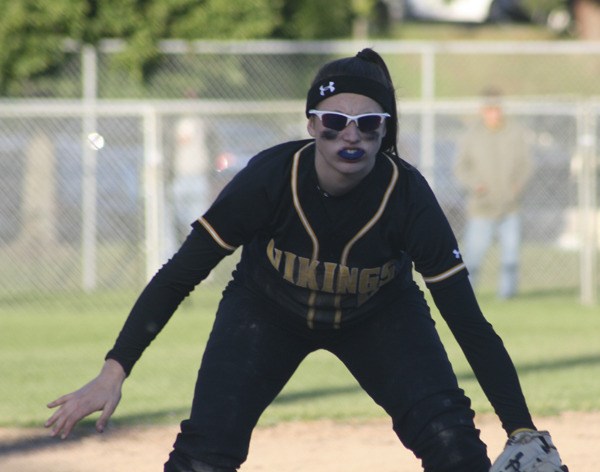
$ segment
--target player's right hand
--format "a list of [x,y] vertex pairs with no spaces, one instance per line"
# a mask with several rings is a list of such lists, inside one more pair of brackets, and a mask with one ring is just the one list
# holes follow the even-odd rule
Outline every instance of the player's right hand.
[[115,410],[121,398],[122,385],[126,377],[124,370],[118,362],[108,359],[105,363],[99,375],[90,382],[78,390],[63,396],[49,403],[48,408],[60,407],[46,422],[44,426],[51,429],[51,435],[55,437],[60,435],[61,439],[67,438],[76,423],[85,417],[96,411],[103,411],[96,423],[97,432],[103,432],[108,420]]

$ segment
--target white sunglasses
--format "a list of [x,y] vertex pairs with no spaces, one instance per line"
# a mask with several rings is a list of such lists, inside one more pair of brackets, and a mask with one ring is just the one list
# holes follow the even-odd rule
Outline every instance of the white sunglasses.
[[325,127],[337,131],[341,131],[351,123],[354,122],[359,130],[362,132],[371,132],[375,130],[383,123],[385,119],[390,117],[391,115],[387,113],[368,113],[356,115],[349,115],[338,112],[311,109],[307,113],[317,116]]

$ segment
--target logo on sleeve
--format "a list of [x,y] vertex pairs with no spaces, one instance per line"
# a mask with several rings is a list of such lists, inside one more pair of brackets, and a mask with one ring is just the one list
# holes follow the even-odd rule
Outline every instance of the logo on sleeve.
[[461,254],[459,250],[458,249],[454,249],[452,252],[455,258],[455,259],[459,259],[461,258]]

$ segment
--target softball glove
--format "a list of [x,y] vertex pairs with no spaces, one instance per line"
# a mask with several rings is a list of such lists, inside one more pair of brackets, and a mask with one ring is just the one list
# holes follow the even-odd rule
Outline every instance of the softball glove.
[[567,466],[563,465],[558,452],[552,441],[549,432],[545,431],[522,431],[510,437],[507,442],[503,451],[498,457],[492,466],[489,472],[568,472]]

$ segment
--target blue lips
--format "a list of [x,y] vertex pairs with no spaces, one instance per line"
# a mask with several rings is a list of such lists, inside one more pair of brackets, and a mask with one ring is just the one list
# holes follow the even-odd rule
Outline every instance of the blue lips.
[[360,149],[344,149],[340,151],[339,150],[338,154],[340,157],[346,160],[357,160],[364,156],[365,152],[364,150]]

